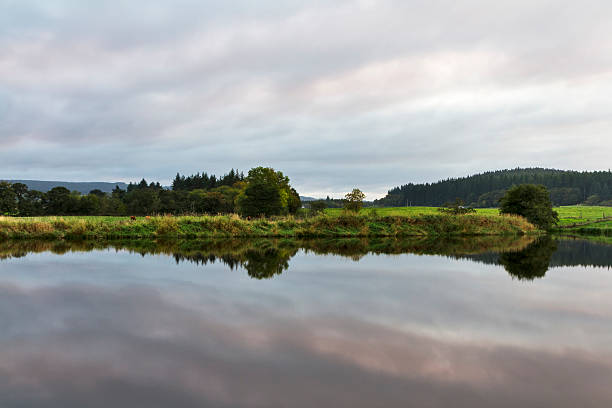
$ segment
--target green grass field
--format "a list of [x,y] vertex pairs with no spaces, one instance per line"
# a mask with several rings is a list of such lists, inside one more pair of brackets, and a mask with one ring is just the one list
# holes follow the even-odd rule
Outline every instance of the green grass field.
[[[604,217],[612,217],[612,207],[592,206],[564,206],[554,208],[559,214],[559,226],[568,226],[574,224],[579,224],[588,223],[600,220]],[[385,207],[385,208],[375,208],[376,213],[381,216],[415,216],[431,214],[439,214],[438,207]],[[485,208],[483,209],[476,209],[478,215],[499,215],[498,208]],[[343,209],[327,209],[325,214],[334,215],[340,215]],[[367,208],[362,210],[361,214],[366,214],[373,209]],[[602,223],[605,225],[611,225],[607,223]],[[607,228],[602,225],[601,228]]]
[[[440,214],[438,207],[421,207],[416,206],[412,207],[391,207],[375,208],[376,213],[380,216],[416,216],[425,215]],[[477,209],[477,214],[484,215],[498,215],[499,213],[496,208],[487,208],[485,209]],[[331,209],[325,209],[327,215],[338,215],[342,214],[343,210],[339,208],[335,208]],[[365,215],[372,211],[372,208],[363,208],[360,213]]]
[[559,217],[560,219],[559,226],[568,226],[574,224],[580,224],[598,221],[604,218],[612,217],[612,207],[594,206],[565,206],[563,207],[559,207],[555,209],[559,212]]

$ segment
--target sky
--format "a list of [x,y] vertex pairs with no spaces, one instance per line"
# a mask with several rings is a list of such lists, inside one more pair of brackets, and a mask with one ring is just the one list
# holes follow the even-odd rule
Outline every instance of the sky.
[[0,0],[0,178],[78,181],[138,181],[143,177],[166,184],[177,174],[204,172],[222,174],[233,168],[244,170],[261,165],[281,170],[303,196],[339,196],[356,187],[366,192],[368,200],[384,195],[389,188],[410,182],[428,182],[502,168],[545,167],[579,170],[608,170],[612,148],[612,8],[610,1],[518,0],[336,0],[256,0],[91,1],[83,0]]

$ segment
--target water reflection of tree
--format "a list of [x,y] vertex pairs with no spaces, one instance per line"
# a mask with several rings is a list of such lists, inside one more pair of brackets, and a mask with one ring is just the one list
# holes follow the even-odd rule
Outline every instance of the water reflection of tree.
[[299,248],[293,247],[281,246],[259,241],[257,245],[252,246],[250,245],[240,249],[233,248],[233,252],[224,253],[220,252],[216,254],[196,252],[187,254],[175,252],[173,256],[177,262],[186,261],[198,264],[205,265],[209,263],[222,262],[233,270],[239,267],[243,267],[252,278],[259,279],[267,279],[283,273],[289,266],[289,261],[296,253]]
[[521,251],[503,253],[500,255],[499,262],[511,276],[515,277],[521,280],[531,280],[544,277],[549,267],[552,255],[557,249],[557,242],[548,236],[545,236],[531,244]]
[[246,261],[243,265],[250,277],[258,279],[266,279],[280,274],[289,267],[289,260],[295,255],[295,251],[286,250],[274,248],[267,248],[263,250],[251,250],[246,252]]
[[156,241],[150,240],[128,241],[35,241],[31,240],[17,241],[0,241],[0,260],[26,256],[27,254],[47,251],[59,254],[106,249],[125,250],[143,255],[162,254],[174,257],[177,262],[191,262],[201,265],[220,262],[232,269],[244,268],[252,278],[263,279],[279,275],[288,269],[290,260],[300,249],[319,255],[336,255],[350,258],[356,261],[368,254],[402,254],[406,253],[444,255],[459,259],[468,259],[478,262],[503,265],[511,276],[521,279],[531,279],[544,276],[549,265],[575,265],[612,266],[612,246],[578,241],[557,241],[547,237],[536,240],[534,236],[504,237],[439,238],[415,237],[410,239],[378,238],[371,239],[359,238],[329,239],[324,238],[307,240],[293,239],[211,239]]

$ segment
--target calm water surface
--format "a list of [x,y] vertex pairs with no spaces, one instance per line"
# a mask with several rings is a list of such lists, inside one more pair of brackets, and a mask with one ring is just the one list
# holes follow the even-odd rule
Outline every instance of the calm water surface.
[[501,255],[493,252],[437,255],[353,253],[349,256],[323,255],[301,249],[256,251],[238,256],[195,254],[140,254],[127,249],[97,249],[59,254],[48,251],[15,250],[6,254],[0,264],[0,407],[528,407],[612,407],[612,247],[578,241],[547,241]]

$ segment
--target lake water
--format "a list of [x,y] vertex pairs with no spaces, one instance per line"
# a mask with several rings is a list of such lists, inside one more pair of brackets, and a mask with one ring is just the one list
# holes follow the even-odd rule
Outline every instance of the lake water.
[[501,255],[479,241],[478,246],[437,243],[415,244],[404,249],[400,243],[350,241],[302,244],[254,242],[207,243],[202,246],[176,245],[116,245],[111,248],[82,244],[4,243],[0,248],[0,407],[551,407],[612,407],[612,246],[578,241],[545,240],[522,244]]

